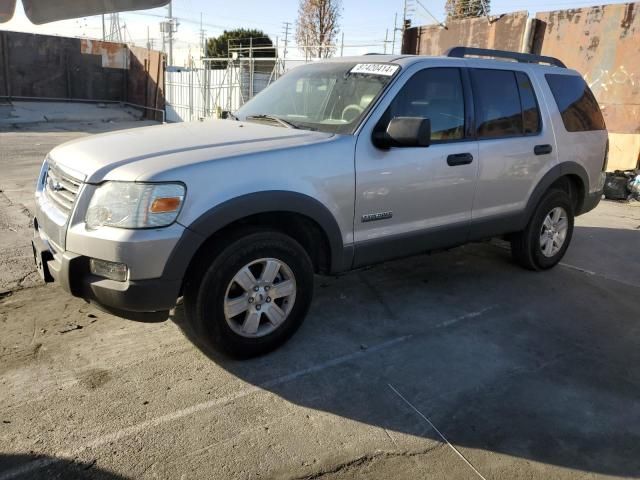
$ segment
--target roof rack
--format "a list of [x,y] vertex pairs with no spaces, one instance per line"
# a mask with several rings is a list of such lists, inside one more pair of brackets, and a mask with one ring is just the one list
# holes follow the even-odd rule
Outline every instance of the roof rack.
[[521,63],[543,63],[563,68],[567,68],[563,62],[556,58],[547,56],[499,50],[464,47],[453,47],[445,52],[445,56],[449,57],[462,58],[472,55],[475,56],[501,58],[511,59]]

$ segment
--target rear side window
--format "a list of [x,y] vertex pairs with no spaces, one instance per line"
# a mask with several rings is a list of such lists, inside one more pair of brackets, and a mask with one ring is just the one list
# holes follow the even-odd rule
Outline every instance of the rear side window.
[[525,73],[506,70],[474,69],[472,73],[473,85],[476,108],[477,134],[479,139],[514,137],[537,134],[541,129],[541,120],[540,113],[534,90],[529,78]]
[[516,72],[516,77],[518,85],[522,107],[523,123],[523,133],[526,135],[539,133],[541,129],[541,121],[539,107],[535,95],[532,84],[528,76],[522,72]]
[[572,75],[554,74],[547,74],[546,78],[561,114],[564,125],[567,131],[572,132],[578,132],[598,130],[605,130],[606,128],[603,116],[595,97],[582,77]]

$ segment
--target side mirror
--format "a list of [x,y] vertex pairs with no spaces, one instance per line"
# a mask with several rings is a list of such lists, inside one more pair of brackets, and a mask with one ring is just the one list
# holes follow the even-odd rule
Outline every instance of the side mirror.
[[386,149],[393,147],[429,147],[431,138],[431,124],[429,119],[420,117],[394,117],[387,126],[385,131],[378,130],[374,132],[373,139],[374,144],[379,148]]

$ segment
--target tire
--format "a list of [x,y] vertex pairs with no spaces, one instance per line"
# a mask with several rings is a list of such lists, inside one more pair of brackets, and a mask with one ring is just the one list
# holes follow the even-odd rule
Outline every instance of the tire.
[[[571,241],[574,227],[574,209],[572,200],[566,192],[554,189],[547,192],[538,205],[525,229],[511,236],[511,249],[514,260],[524,268],[537,271],[550,269],[557,265],[564,256]],[[560,219],[556,225],[554,221],[556,217]],[[562,219],[566,220],[563,224]],[[565,225],[566,229],[561,227]]]
[[[216,254],[199,258],[200,270],[192,273],[186,284],[184,299],[187,321],[197,337],[199,343],[235,358],[249,358],[265,354],[277,348],[294,334],[305,318],[311,303],[313,291],[313,265],[306,251],[292,238],[276,231],[250,231],[238,236]],[[275,297],[285,293],[289,295]]]

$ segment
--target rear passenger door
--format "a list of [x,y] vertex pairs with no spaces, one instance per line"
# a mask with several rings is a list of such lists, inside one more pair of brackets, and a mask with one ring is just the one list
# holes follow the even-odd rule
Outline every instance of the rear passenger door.
[[473,68],[470,72],[473,86],[475,110],[475,125],[479,148],[479,171],[472,215],[472,238],[488,236],[509,231],[509,220],[524,210],[531,192],[540,179],[557,161],[553,128],[548,119],[547,110],[541,107],[541,99],[527,71],[516,71],[505,69]]

